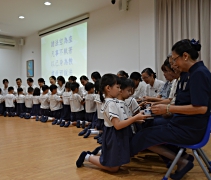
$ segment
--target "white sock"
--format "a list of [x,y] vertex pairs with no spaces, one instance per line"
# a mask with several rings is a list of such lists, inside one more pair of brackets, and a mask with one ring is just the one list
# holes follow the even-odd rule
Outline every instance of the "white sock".
[[81,125],[83,121],[80,121],[80,123]]
[[54,120],[54,118],[52,117],[48,117],[48,121]]
[[98,150],[100,151],[96,154],[98,155],[101,155],[102,154],[102,150]]
[[93,155],[87,154],[85,157],[85,161],[86,161],[90,162],[89,161],[90,156],[94,156]]
[[36,117],[35,116],[31,116],[31,119],[35,119]]
[[90,123],[87,121],[85,121],[85,125],[88,125]]
[[94,130],[90,132],[92,133],[90,134],[94,135],[98,135],[99,133],[99,131]]
[[65,120],[62,120],[62,122],[65,122]]

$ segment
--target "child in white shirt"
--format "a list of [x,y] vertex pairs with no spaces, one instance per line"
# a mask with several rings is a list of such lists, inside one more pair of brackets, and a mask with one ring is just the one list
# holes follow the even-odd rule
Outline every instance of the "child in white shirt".
[[43,85],[42,88],[42,92],[43,92],[40,96],[39,100],[41,104],[40,109],[41,116],[40,121],[42,122],[46,122],[46,118],[47,120],[50,114],[50,107],[49,92],[49,87],[47,85]]
[[25,96],[23,94],[24,92],[22,88],[18,88],[17,90],[18,96],[17,94],[16,100],[17,104],[16,113],[19,117],[23,117],[23,113],[25,112]]
[[33,104],[33,93],[34,89],[32,87],[28,87],[27,93],[28,92],[26,96],[25,97],[25,102],[26,112],[25,110],[26,114],[24,115],[25,119],[30,119],[31,115],[32,108]]
[[40,111],[40,90],[37,86],[34,90],[32,99],[33,103],[32,109],[31,112],[31,119],[37,118],[36,119],[36,121],[39,121]]
[[10,118],[12,116],[14,117],[16,113],[13,111],[15,111],[14,107],[15,109],[14,101],[15,103],[16,98],[14,94],[14,89],[13,87],[9,87],[8,90],[8,94],[4,97],[6,110],[4,113],[5,118],[8,114]]
[[82,124],[82,123],[85,119],[85,115],[84,106],[82,106],[86,103],[85,102],[79,94],[78,95],[79,89],[79,84],[75,82],[76,83],[72,83],[71,86],[72,93],[70,97],[70,104],[72,117],[71,121],[74,122],[78,121],[77,122],[77,127],[80,128],[80,124]]

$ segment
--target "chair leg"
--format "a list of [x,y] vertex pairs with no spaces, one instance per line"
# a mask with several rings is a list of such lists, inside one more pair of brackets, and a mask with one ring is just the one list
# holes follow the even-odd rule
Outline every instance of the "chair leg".
[[204,162],[206,165],[210,173],[211,173],[211,165],[210,161],[202,149],[198,149],[196,150],[201,157]]
[[175,158],[170,167],[165,175],[162,180],[167,180],[170,175],[170,174],[172,171],[174,167],[177,163],[181,156],[184,150],[184,148],[181,148]]
[[193,150],[193,153],[198,162],[205,174],[208,179],[209,180],[211,180],[211,178],[209,174],[206,170],[198,154],[196,150]]

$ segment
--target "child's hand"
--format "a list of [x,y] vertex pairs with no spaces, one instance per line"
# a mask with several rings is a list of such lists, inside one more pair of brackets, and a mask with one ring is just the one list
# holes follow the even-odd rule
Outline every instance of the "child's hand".
[[137,118],[137,122],[139,120],[143,120],[149,117],[151,117],[151,115],[144,115],[144,112],[142,112],[138,113],[135,117]]

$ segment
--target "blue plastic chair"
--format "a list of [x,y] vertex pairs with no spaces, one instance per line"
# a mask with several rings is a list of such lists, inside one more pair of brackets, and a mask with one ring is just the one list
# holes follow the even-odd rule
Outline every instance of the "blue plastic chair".
[[206,165],[210,173],[211,171],[211,163],[208,158],[205,154],[201,148],[206,145],[209,140],[210,136],[211,124],[211,117],[210,115],[205,135],[204,136],[204,137],[200,143],[193,145],[185,145],[171,144],[174,145],[181,147],[177,155],[172,163],[170,167],[165,175],[162,180],[167,180],[170,174],[174,167],[177,163],[183,152],[185,148],[192,149],[193,154],[197,160],[199,164],[204,172],[208,180],[211,180],[211,177],[199,157],[199,154]]

